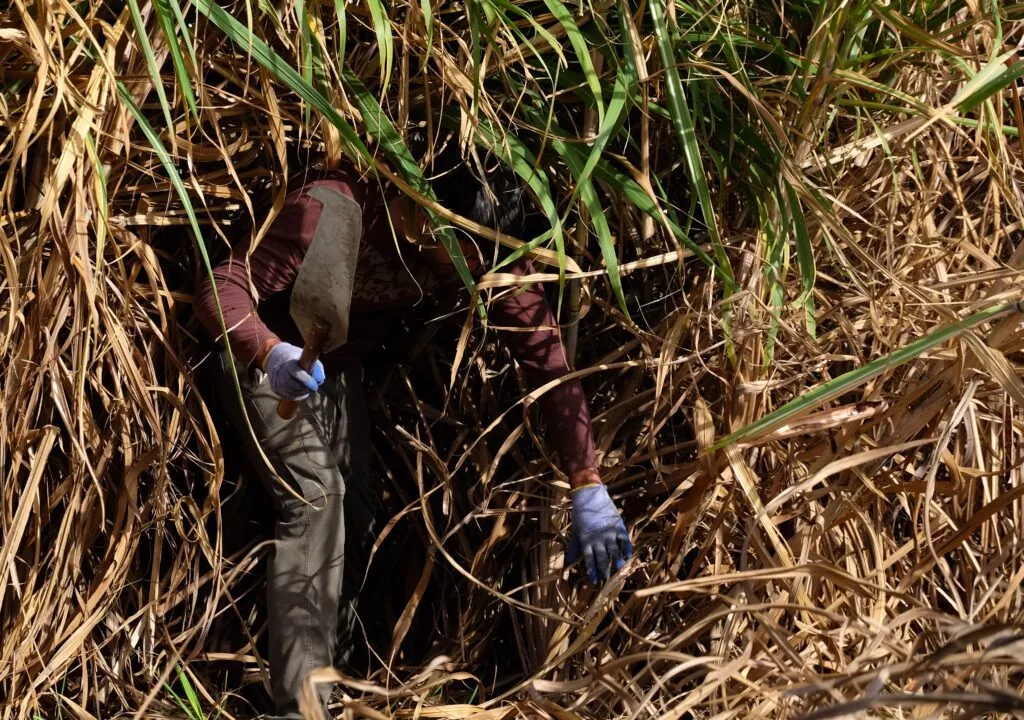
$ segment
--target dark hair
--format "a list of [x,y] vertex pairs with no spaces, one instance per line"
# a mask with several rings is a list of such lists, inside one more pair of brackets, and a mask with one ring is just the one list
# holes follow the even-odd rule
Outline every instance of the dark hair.
[[516,174],[490,153],[478,149],[476,156],[464,157],[454,136],[450,136],[442,142],[435,143],[432,160],[423,171],[441,204],[456,213],[483,226],[508,234],[521,236],[524,218],[523,198],[524,188]]

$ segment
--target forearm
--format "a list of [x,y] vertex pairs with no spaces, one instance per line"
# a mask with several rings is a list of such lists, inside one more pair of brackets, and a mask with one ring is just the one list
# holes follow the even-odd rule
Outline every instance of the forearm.
[[568,366],[541,372],[527,370],[527,380],[535,388],[557,379],[562,381],[542,396],[540,405],[549,441],[559,455],[559,467],[571,479],[585,477],[585,472],[596,467],[595,451],[592,424],[587,399],[579,379],[562,380],[569,372]]
[[[490,320],[503,329],[503,337],[525,373],[528,382],[533,390],[555,381],[560,381],[542,396],[540,403],[551,443],[559,454],[560,468],[575,483],[587,484],[597,474],[589,471],[596,466],[591,419],[583,387],[578,379],[563,379],[571,372],[557,324],[540,286],[532,285],[516,293],[509,293],[491,306]],[[516,270],[524,274],[529,266],[522,266]]]
[[[231,257],[214,270],[213,279],[207,278],[202,282],[194,298],[194,308],[197,318],[211,336],[224,344],[229,344],[236,359],[246,365],[259,361],[271,347],[276,338],[259,317],[256,302],[250,293],[246,280],[247,274],[241,261]],[[226,339],[224,333],[226,327]]]
[[[206,277],[195,295],[194,308],[197,316],[211,336],[230,346],[235,358],[247,365],[254,363],[262,364],[267,354],[279,340],[260,318],[257,309],[258,302],[286,289],[294,280],[319,221],[322,204],[300,194],[292,194],[261,243],[250,254],[245,243],[235,248],[229,257],[214,269],[212,280]],[[228,334],[224,338],[224,326]]]

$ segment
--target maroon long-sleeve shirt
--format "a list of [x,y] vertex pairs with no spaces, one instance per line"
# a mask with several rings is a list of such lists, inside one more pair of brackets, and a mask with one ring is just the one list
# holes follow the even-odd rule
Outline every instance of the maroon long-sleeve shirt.
[[[425,294],[444,295],[460,283],[443,250],[424,250],[394,236],[387,218],[386,201],[378,186],[344,171],[310,179],[290,193],[268,232],[246,261],[247,245],[236,247],[227,259],[214,269],[213,274],[233,354],[242,362],[250,365],[274,338],[302,346],[302,339],[289,314],[290,290],[315,233],[322,204],[308,194],[317,186],[325,186],[353,198],[363,210],[363,229],[354,284],[348,343],[321,359],[329,373],[357,361],[380,339],[388,324],[381,319],[416,304]],[[489,307],[489,322],[503,329],[501,335],[531,383],[535,388],[569,373],[569,368],[557,326],[541,287],[534,285],[495,300]],[[564,473],[571,473],[594,466],[594,446],[590,415],[580,382],[572,379],[546,393],[540,404]],[[193,303],[200,322],[214,338],[221,339],[222,331],[209,279],[200,286]],[[480,250],[465,242],[464,251],[474,271],[484,266]],[[525,273],[529,267],[522,263],[511,271]]]

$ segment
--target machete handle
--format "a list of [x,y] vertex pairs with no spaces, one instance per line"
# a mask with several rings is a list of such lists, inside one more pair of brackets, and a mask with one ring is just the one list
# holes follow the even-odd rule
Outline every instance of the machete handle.
[[[326,324],[319,320],[314,323],[310,334],[305,343],[299,359],[299,366],[307,372],[311,371],[326,343],[330,327]],[[298,410],[299,401],[288,399],[281,399],[278,404],[277,411],[279,417],[286,420],[294,418]]]

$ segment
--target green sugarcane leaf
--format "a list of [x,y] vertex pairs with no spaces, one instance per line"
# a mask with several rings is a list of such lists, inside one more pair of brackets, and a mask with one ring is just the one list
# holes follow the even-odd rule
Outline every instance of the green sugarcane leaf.
[[[154,8],[170,52],[175,72],[177,78],[187,105],[193,116],[198,119],[198,113],[197,102],[191,82],[190,73],[178,37],[176,28],[181,26],[175,19],[182,16],[180,7],[175,7],[172,11],[172,5],[177,6],[176,0],[154,0]],[[189,44],[188,48],[194,65],[194,48]],[[191,43],[189,38],[185,43]]]
[[950,103],[962,112],[970,111],[996,94],[1004,90],[1024,74],[1024,61],[1018,61],[1007,64],[1008,60],[1016,55],[1016,52],[1009,52],[991,60],[960,89]]
[[478,0],[467,0],[465,7],[470,29],[470,43],[473,60],[472,70],[473,90],[471,112],[476,106],[480,94],[481,76],[483,68],[483,41],[484,33],[480,19],[480,14],[477,9],[478,5]]
[[[549,31],[535,19],[533,15],[517,5],[506,0],[486,0],[492,7],[517,15],[530,24],[539,37],[544,40],[544,44],[554,52],[558,58],[559,62],[563,67],[567,65],[567,60],[559,43]],[[514,23],[509,23],[507,27],[525,44],[535,58],[543,62],[541,55],[534,42],[530,42]],[[545,74],[549,79],[554,76],[547,70]]]
[[885,372],[896,368],[920,356],[929,350],[998,317],[1012,312],[1021,313],[1021,307],[1016,303],[1009,303],[978,312],[962,320],[942,327],[906,346],[831,380],[791,401],[760,419],[721,439],[712,446],[710,450],[718,450],[728,445],[754,438],[777,428],[793,418],[840,396]]
[[[618,259],[614,243],[604,210],[596,189],[591,181],[582,176],[587,164],[583,159],[582,153],[570,152],[567,143],[561,140],[552,140],[552,146],[566,163],[575,177],[580,195],[587,209],[605,264],[613,291],[622,310],[629,318],[629,314],[618,268]],[[596,162],[591,167],[596,167]]]
[[192,33],[190,32],[182,10],[178,0],[165,0],[174,15],[178,33],[186,49],[193,68],[198,67],[195,45],[192,37]]
[[692,119],[679,74],[664,12],[666,0],[651,0],[649,7],[655,30],[655,37],[665,73],[665,84],[667,99],[678,143],[685,160],[691,182],[694,187],[720,270],[731,279],[733,275],[730,262],[721,239],[707,181],[705,175]]
[[574,201],[589,179],[603,152],[617,127],[619,121],[622,117],[626,108],[629,96],[627,83],[629,78],[624,72],[617,76],[612,89],[612,96],[602,125],[588,156],[586,163],[580,170],[579,175],[576,179],[576,188],[570,201]]
[[[549,135],[551,146],[566,163],[573,175],[577,186],[577,192],[582,199],[591,218],[591,223],[599,244],[614,294],[624,313],[629,315],[618,269],[618,259],[610,229],[600,198],[592,181],[583,175],[584,169],[588,167],[588,160],[580,146],[569,143],[562,139],[561,132]],[[524,107],[520,111],[540,125],[543,121],[536,112]],[[596,156],[590,152],[589,172],[597,167],[600,160],[600,147]]]
[[520,178],[527,183],[537,198],[549,222],[550,230],[538,238],[532,239],[525,247],[513,252],[496,266],[495,270],[508,265],[523,257],[529,250],[539,246],[550,238],[554,240],[559,263],[560,287],[564,279],[566,260],[563,224],[546,174],[538,165],[536,157],[528,147],[514,135],[510,133],[501,138],[489,122],[481,121],[475,136],[482,145],[510,165]]
[[394,60],[394,44],[387,9],[380,0],[367,0],[378,45],[377,50],[381,59],[381,70],[380,77],[382,88],[386,88],[389,84]]
[[573,48],[593,96],[598,114],[598,125],[603,126],[605,110],[602,99],[601,81],[593,65],[590,55],[590,48],[587,42],[566,6],[559,0],[544,0],[546,6],[563,28]]
[[420,0],[420,7],[423,15],[425,27],[427,32],[427,36],[426,47],[429,48],[433,47],[433,41],[434,21],[431,3],[430,0]]
[[801,302],[805,308],[805,315],[808,334],[813,338],[816,333],[815,309],[813,292],[816,280],[816,265],[812,246],[799,198],[791,185],[787,182],[785,185],[788,203],[788,215],[791,221],[797,254],[797,258],[803,286],[803,295]]
[[[294,10],[299,27],[299,63],[303,80],[313,88],[313,56],[312,35],[305,9],[305,0],[295,0]],[[307,104],[304,108],[304,121],[307,128],[311,123],[311,109]]]
[[[129,0],[128,4],[133,22],[136,28],[136,40],[143,55],[162,111],[167,128],[167,132],[174,138],[174,123],[171,111],[153,49],[148,37],[148,33],[143,20],[137,0]],[[174,45],[173,39],[170,44]]]
[[[694,242],[678,223],[664,217],[654,200],[635,180],[602,159],[595,168],[594,174],[597,179],[625,198],[635,207],[669,230],[682,246],[690,250],[707,266],[714,271],[730,292],[738,292],[738,287],[731,275],[724,273],[717,263],[706,253],[702,247]],[[574,148],[570,147],[568,152],[579,152]]]
[[181,666],[177,666],[177,670],[178,678],[187,698],[192,715],[195,720],[203,720],[204,715],[200,701],[193,685]]
[[335,9],[338,22],[338,31],[337,35],[338,49],[338,57],[337,61],[339,70],[345,67],[347,28],[346,0],[335,0]]

